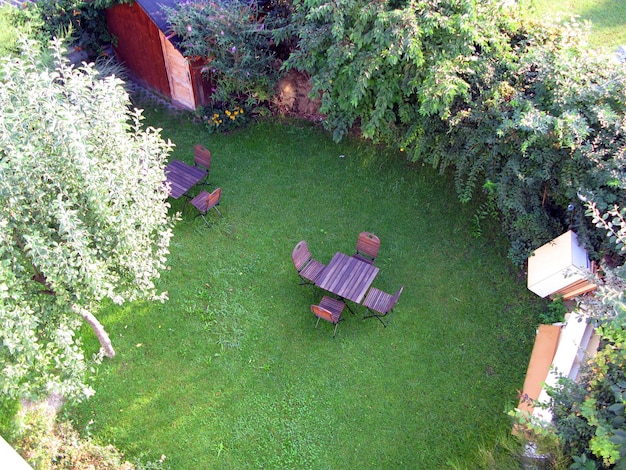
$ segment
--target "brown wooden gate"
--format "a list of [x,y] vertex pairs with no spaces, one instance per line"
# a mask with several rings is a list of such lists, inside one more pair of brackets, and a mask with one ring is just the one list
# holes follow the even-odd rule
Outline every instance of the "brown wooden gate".
[[192,110],[195,109],[195,101],[188,62],[176,48],[167,40],[162,32],[158,32],[161,41],[166,68],[170,87],[170,91],[172,100],[184,107]]

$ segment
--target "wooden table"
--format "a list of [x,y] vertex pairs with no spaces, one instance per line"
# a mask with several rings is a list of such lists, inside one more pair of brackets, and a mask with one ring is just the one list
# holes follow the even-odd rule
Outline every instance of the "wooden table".
[[360,303],[378,273],[379,268],[373,265],[353,257],[337,252],[316,282],[317,286],[342,298],[350,300],[356,303]]
[[179,160],[174,160],[165,167],[166,180],[170,185],[170,196],[175,199],[177,199],[184,195],[196,184],[203,179],[207,171],[198,167],[189,165]]

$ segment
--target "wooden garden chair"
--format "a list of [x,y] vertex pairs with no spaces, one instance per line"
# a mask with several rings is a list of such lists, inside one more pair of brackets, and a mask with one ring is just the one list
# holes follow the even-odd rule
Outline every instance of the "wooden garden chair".
[[310,284],[314,285],[316,281],[327,266],[312,258],[307,242],[303,240],[296,245],[292,251],[292,260],[297,271],[302,280],[300,284],[302,285],[306,284]]
[[375,234],[368,232],[361,232],[359,235],[357,240],[356,251],[353,257],[357,258],[370,264],[374,264],[374,261],[378,254],[380,246],[380,239]]
[[345,306],[343,301],[326,296],[323,297],[318,305],[311,305],[311,310],[317,318],[315,328],[317,328],[321,318],[331,323],[335,326],[333,334],[333,337],[335,337],[338,325],[338,323],[342,320],[341,315]]
[[367,318],[376,317],[386,328],[387,324],[382,319],[391,312],[392,312],[403,290],[404,286],[401,286],[399,290],[393,295],[372,287],[368,292],[362,304],[368,309],[369,314],[364,316],[363,319]]
[[208,179],[211,161],[211,152],[200,144],[194,145],[194,165],[203,168],[206,172],[204,177],[198,184],[204,185],[208,185],[209,183]]
[[201,216],[207,225],[207,226],[211,226],[210,225],[205,217],[210,209],[214,208],[221,217],[222,215],[217,206],[219,205],[221,198],[222,188],[217,188],[212,192],[202,191],[189,202],[198,210],[199,214],[195,217]]

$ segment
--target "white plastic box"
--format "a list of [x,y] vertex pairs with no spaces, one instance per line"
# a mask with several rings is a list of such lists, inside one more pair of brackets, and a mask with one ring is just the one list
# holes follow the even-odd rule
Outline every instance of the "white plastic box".
[[528,276],[527,283],[528,289],[541,297],[546,297],[580,281],[585,279],[586,271],[590,269],[590,262],[586,250],[579,245],[577,235],[571,230],[535,250],[528,260]]

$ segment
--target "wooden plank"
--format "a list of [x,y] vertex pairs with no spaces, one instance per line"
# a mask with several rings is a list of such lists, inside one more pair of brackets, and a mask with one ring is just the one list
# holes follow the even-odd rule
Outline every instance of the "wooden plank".
[[575,282],[560,290],[554,293],[551,297],[560,296],[565,300],[569,300],[585,293],[587,293],[597,289],[597,284],[592,283],[585,279]]
[[130,4],[118,4],[106,10],[107,25],[111,33],[117,38],[115,50],[117,58],[127,67],[134,78],[142,84],[170,97],[170,90],[161,43],[159,38],[160,30],[137,2]]
[[176,200],[186,193],[206,175],[206,171],[198,167],[188,165],[180,160],[174,160],[165,167],[166,180],[170,185],[170,196]]
[[321,288],[339,296],[357,303],[361,302],[367,290],[371,285],[379,270],[379,268],[365,262],[344,254],[337,252],[324,272],[317,281],[316,285]]
[[538,400],[544,383],[548,375],[553,360],[557,350],[561,328],[560,326],[550,325],[539,325],[535,341],[529,363],[518,408],[529,413],[532,413],[534,406],[531,400]]
[[196,106],[193,87],[191,81],[188,63],[181,53],[174,47],[170,41],[166,39],[163,33],[159,31],[159,35],[163,50],[163,55],[165,62],[170,90],[170,95],[173,101],[189,110],[195,110]]
[[596,284],[588,283],[587,285],[583,286],[576,290],[569,292],[563,296],[564,301],[565,300],[569,300],[574,298],[580,295],[594,291],[598,288]]
[[[587,323],[587,317],[576,311],[572,311],[570,315],[561,331],[558,347],[551,365],[548,375],[545,380],[545,384],[549,387],[553,387],[557,386],[559,380],[562,375],[574,380],[578,373],[579,367],[587,349],[587,342],[590,337],[589,330],[593,330],[593,325]],[[552,421],[552,414],[550,409],[540,408],[536,408],[533,412],[533,416],[548,423]],[[546,402],[550,399],[545,387],[543,388],[539,396],[539,401]]]
[[0,435],[0,461],[2,464],[1,468],[5,469],[18,470],[32,470],[32,467],[24,460],[20,454],[18,454]]

